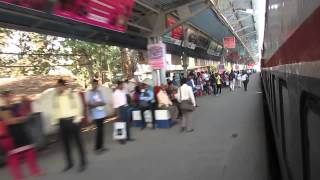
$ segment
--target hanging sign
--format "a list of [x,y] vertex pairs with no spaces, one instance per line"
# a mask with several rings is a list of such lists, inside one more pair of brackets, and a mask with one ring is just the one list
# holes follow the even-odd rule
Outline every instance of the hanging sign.
[[158,43],[156,44],[152,44],[148,45],[148,57],[149,65],[154,69],[160,69],[165,68],[166,64],[166,45],[163,43]]
[[221,75],[225,70],[225,65],[223,64],[219,64],[218,66],[218,70]]
[[231,49],[236,48],[236,40],[234,36],[230,36],[232,37],[225,37],[224,40],[224,48],[228,48]]

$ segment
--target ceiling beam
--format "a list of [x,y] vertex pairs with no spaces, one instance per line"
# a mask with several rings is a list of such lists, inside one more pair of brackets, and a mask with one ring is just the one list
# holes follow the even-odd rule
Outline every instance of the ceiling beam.
[[237,19],[239,20],[233,21],[231,23],[232,25],[236,24],[251,17],[251,15],[249,15],[244,17]]
[[182,18],[175,24],[167,28],[162,32],[161,36],[162,36],[168,33],[179,26],[191,19],[193,17],[198,15],[211,7],[211,4],[207,3],[208,4],[205,4],[200,8],[194,12],[192,12],[184,17],[185,18]]
[[163,12],[166,13],[164,14],[170,13],[174,11],[177,11],[179,8],[184,7],[188,7],[196,5],[202,3],[206,2],[206,0],[195,0],[191,2],[190,2],[174,8],[169,9]]
[[146,32],[151,33],[152,31],[153,30],[147,27],[143,26],[130,22],[127,23],[127,24],[132,27],[134,27]]
[[250,32],[239,37],[241,37],[241,38],[250,36],[251,35],[256,34],[258,32],[256,31],[252,31],[254,32]]
[[244,30],[252,27],[252,25],[248,26],[246,26],[241,28],[241,29],[236,30],[236,33],[238,33]]
[[222,23],[225,24],[225,25],[231,32],[240,42],[247,52],[252,59],[255,59],[252,57],[254,57],[247,46],[246,45],[235,31],[224,15],[218,10],[216,6],[211,6],[212,10],[216,13]]
[[149,5],[148,5],[140,0],[136,0],[135,3],[141,6],[154,12],[158,14],[160,14],[160,11],[154,8]]

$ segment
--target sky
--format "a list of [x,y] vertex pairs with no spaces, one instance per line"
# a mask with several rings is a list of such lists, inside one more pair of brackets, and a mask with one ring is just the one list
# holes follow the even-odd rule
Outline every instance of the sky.
[[[258,31],[258,45],[260,52],[259,52],[260,54],[263,47],[264,34],[265,26],[265,20],[266,4],[266,0],[253,0],[253,3],[256,10],[256,27]],[[260,56],[261,58],[261,53]]]

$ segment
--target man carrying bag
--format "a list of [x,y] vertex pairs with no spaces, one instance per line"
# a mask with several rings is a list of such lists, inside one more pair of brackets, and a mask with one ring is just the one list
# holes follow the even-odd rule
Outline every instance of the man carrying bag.
[[195,97],[193,93],[192,87],[188,86],[187,83],[186,79],[185,78],[181,80],[181,82],[182,86],[178,89],[177,98],[180,104],[180,108],[182,112],[182,119],[181,128],[181,132],[184,132],[185,130],[188,132],[194,132],[192,118],[192,113],[195,109],[196,106]]

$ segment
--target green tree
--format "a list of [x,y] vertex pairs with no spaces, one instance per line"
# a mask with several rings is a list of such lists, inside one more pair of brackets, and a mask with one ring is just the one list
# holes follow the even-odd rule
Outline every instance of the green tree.
[[75,75],[80,77],[87,84],[90,79],[97,78],[103,78],[102,75],[106,73],[103,72],[107,72],[113,75],[115,75],[121,72],[120,55],[120,50],[118,47],[110,46],[103,44],[99,44],[88,42],[81,41],[77,40],[67,39],[61,43],[65,50],[65,53],[70,53],[74,55],[69,57],[73,61],[73,66],[69,68]]
[[[47,74],[52,66],[59,62],[60,58],[53,55],[60,52],[59,46],[55,45],[58,43],[58,38],[56,37],[44,35],[36,33],[25,32],[13,30],[3,29],[0,32],[0,52],[2,53],[0,57],[1,62],[0,64],[2,68],[1,75],[17,76],[20,75],[32,75]],[[13,52],[2,52],[9,47],[14,47],[20,51],[16,54]]]
[[123,77],[127,79],[131,79],[134,77],[134,73],[136,69],[136,65],[139,59],[139,55],[138,51],[134,50],[131,50],[127,48],[122,48],[120,49],[121,55],[121,63],[123,75]]
[[4,29],[0,29],[0,53],[8,46],[12,46],[19,50],[19,53],[15,54],[7,53],[0,54],[0,71],[1,69],[0,76],[36,75],[47,74],[53,66],[59,66],[62,64],[69,64],[68,68],[84,85],[94,78],[101,78],[104,82],[114,77],[131,79],[133,76],[139,56],[137,51],[125,48],[121,48],[104,44],[99,44],[71,39],[67,39],[35,33]]

